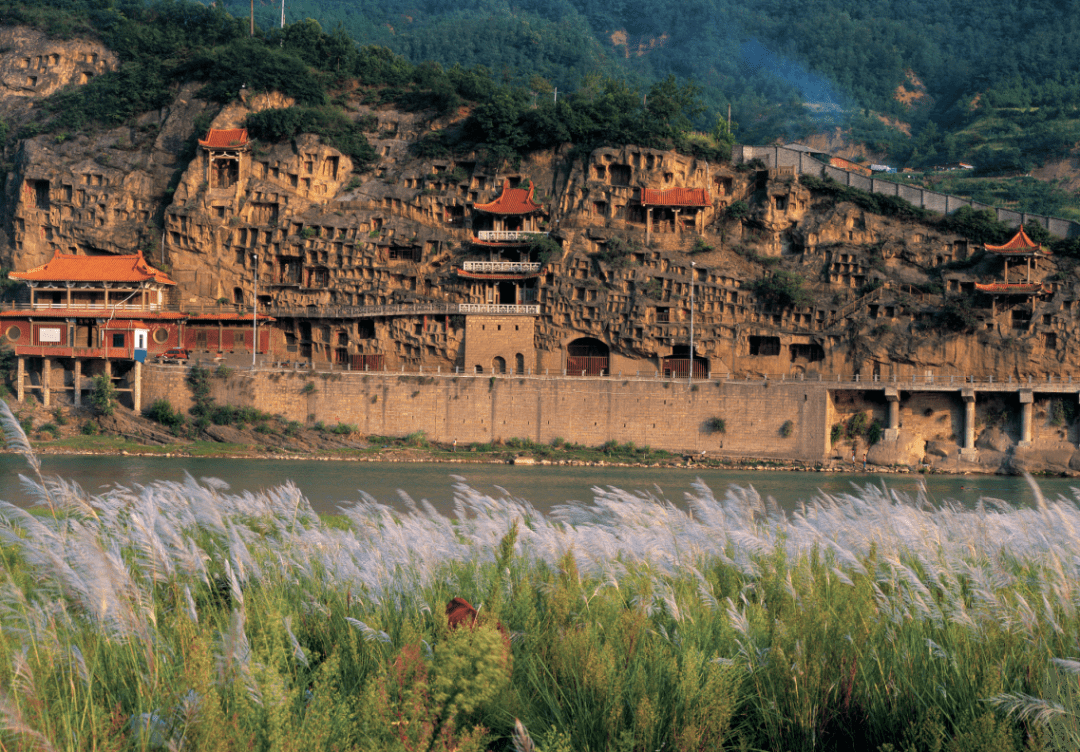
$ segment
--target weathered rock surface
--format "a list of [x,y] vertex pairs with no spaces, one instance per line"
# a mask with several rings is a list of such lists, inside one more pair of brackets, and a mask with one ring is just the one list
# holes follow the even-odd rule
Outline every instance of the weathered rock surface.
[[867,450],[867,460],[872,464],[890,466],[911,466],[918,465],[925,455],[926,441],[920,436],[904,431],[899,431],[896,439],[892,441],[884,440],[877,443]]
[[[1001,279],[1001,262],[935,225],[901,221],[816,196],[783,170],[759,171],[641,147],[604,148],[577,159],[568,147],[536,154],[514,168],[486,164],[475,153],[420,160],[413,147],[427,133],[458,128],[465,111],[446,117],[365,105],[359,89],[340,95],[350,116],[365,120],[378,160],[366,173],[316,135],[303,135],[289,143],[254,145],[235,154],[235,173],[212,171],[209,152],[195,146],[197,117],[219,128],[239,127],[249,113],[290,104],[278,95],[241,96],[223,109],[199,99],[186,86],[168,106],[122,128],[40,136],[20,142],[3,192],[0,264],[25,269],[44,262],[55,252],[120,253],[141,249],[178,280],[177,302],[251,305],[257,290],[260,309],[275,315],[285,360],[348,362],[363,356],[386,368],[493,368],[495,360],[467,359],[468,348],[497,341],[526,319],[531,344],[518,367],[560,373],[572,342],[608,351],[610,373],[654,373],[689,349],[691,293],[695,301],[694,350],[713,374],[794,378],[857,374],[864,379],[1059,376],[1080,367],[1079,271],[1058,258],[1037,263],[1032,278],[1046,285],[1040,297],[991,300],[974,294],[974,282]],[[0,28],[0,116],[16,124],[61,86],[82,84],[116,65],[116,58],[94,41],[57,42],[25,29]],[[500,249],[472,242],[481,221],[472,208],[498,196],[504,183],[532,186],[541,210],[530,221],[560,246],[538,273],[487,277],[465,274],[461,262],[528,259],[527,246]],[[907,397],[901,440],[872,450],[886,464],[956,464],[964,416],[943,398],[915,410]],[[465,317],[399,310],[372,316],[373,306],[411,306],[416,303],[539,304],[539,316],[499,321],[466,337]],[[1037,449],[1014,453],[1016,425],[981,434],[977,467],[1031,466],[1048,442],[1070,438],[1043,418],[1036,426]],[[778,269],[800,274],[810,295],[801,305],[772,305],[752,287]],[[646,210],[641,201],[644,189],[708,189],[707,207]],[[943,329],[942,309],[957,302],[970,306],[971,315],[959,329]],[[884,420],[883,404],[837,404],[837,421],[865,409]],[[991,401],[978,403],[979,414],[1016,408]],[[1046,459],[1046,468],[1068,468],[1071,456]]]

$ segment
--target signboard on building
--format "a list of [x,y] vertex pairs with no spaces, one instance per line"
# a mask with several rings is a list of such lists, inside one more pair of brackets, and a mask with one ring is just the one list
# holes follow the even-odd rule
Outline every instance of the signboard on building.
[[43,327],[38,329],[38,338],[40,343],[50,343],[61,344],[61,329],[58,327]]

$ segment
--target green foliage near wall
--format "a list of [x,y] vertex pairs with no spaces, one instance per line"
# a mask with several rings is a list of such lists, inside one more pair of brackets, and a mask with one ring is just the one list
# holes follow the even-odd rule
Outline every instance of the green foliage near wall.
[[807,174],[799,176],[799,182],[816,194],[829,196],[838,202],[843,201],[851,202],[864,209],[876,214],[907,219],[928,219],[936,215],[932,212],[915,206],[901,198],[864,191],[844,185],[829,177],[820,178]]
[[768,304],[779,307],[805,306],[813,303],[813,297],[804,287],[805,281],[803,277],[797,273],[788,270],[778,269],[771,275],[754,281],[750,288]]
[[362,170],[375,160],[376,155],[363,132],[362,124],[351,120],[339,111],[326,107],[315,108],[294,106],[287,108],[268,109],[249,115],[245,124],[253,138],[274,142],[289,140],[302,133],[314,133],[320,135],[327,143],[353,159],[355,169]]
[[109,416],[113,415],[116,401],[116,390],[111,378],[108,374],[100,374],[93,378],[93,385],[88,398],[89,405],[96,414]]

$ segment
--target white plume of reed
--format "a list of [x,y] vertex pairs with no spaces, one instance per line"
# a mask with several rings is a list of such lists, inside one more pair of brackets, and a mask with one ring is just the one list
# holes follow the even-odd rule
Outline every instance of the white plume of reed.
[[294,657],[298,662],[305,667],[310,667],[309,661],[306,654],[292,630],[291,623],[292,621],[291,616],[285,616],[283,619],[284,626],[292,647]]
[[1023,693],[1003,693],[987,699],[986,702],[1010,716],[1042,726],[1046,726],[1058,718],[1076,715],[1057,702],[1047,700]]
[[21,455],[33,470],[40,480],[41,476],[40,462],[33,450],[27,436],[17,418],[13,413],[6,400],[0,400],[0,423],[5,439],[5,447]]
[[392,638],[384,631],[374,629],[361,621],[351,617],[345,617],[348,623],[359,630],[366,641],[376,641],[384,643],[388,643],[392,642]]
[[0,689],[0,722],[5,730],[22,738],[27,744],[28,749],[44,752],[54,752],[55,748],[49,739],[43,734],[29,725],[24,718],[18,705],[4,690]]

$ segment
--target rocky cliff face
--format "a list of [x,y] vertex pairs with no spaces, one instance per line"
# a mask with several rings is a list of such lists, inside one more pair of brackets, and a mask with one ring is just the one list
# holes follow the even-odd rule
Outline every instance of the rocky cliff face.
[[[289,103],[274,97],[243,97],[221,110],[182,89],[169,107],[144,115],[132,126],[59,138],[43,135],[19,143],[5,187],[3,265],[24,269],[46,261],[55,250],[92,254],[143,251],[174,274],[185,304],[251,305],[258,287],[259,306],[277,316],[289,359],[346,360],[375,355],[387,366],[490,368],[492,363],[472,363],[462,317],[439,314],[441,303],[540,305],[526,368],[561,370],[571,342],[608,354],[611,372],[653,372],[670,356],[685,357],[690,337],[689,298],[695,296],[694,349],[709,370],[776,377],[820,374],[1013,376],[1066,372],[1080,362],[1074,311],[1078,279],[1071,267],[1059,261],[1041,262],[1033,277],[1047,284],[1044,296],[991,300],[974,295],[973,283],[1001,279],[1001,262],[980,256],[966,240],[925,225],[897,221],[817,197],[786,173],[749,170],[644,148],[599,149],[581,160],[566,150],[538,154],[512,170],[483,164],[472,153],[439,159],[417,159],[413,145],[431,130],[456,127],[463,113],[444,120],[363,105],[357,92],[343,96],[350,114],[371,123],[370,140],[379,157],[372,170],[358,173],[350,159],[314,136],[216,153],[194,146],[204,127],[238,127],[248,113]],[[75,85],[116,64],[110,53],[89,41],[53,42],[25,30],[3,29],[1,111],[13,123],[61,85]],[[464,272],[465,261],[529,261],[535,247],[478,245],[471,241],[483,220],[472,208],[498,196],[504,183],[532,187],[541,210],[528,220],[560,246],[537,273],[477,274]],[[771,307],[751,288],[755,281],[783,270],[801,275],[811,296],[805,305]],[[703,207],[643,206],[643,190],[707,189],[710,201]],[[940,313],[951,306],[964,317],[954,332]]]

